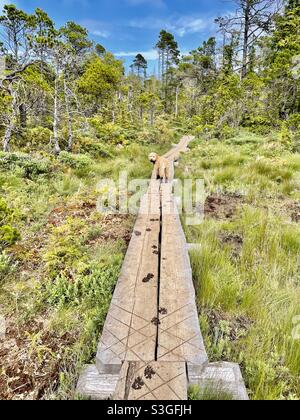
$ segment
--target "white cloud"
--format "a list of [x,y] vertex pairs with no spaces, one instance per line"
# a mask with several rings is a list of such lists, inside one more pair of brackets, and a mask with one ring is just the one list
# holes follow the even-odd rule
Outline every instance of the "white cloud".
[[150,49],[152,50],[144,51],[139,51],[121,52],[115,53],[115,56],[123,58],[130,57],[134,57],[139,54],[142,54],[146,60],[154,61],[155,60],[158,58],[158,54],[156,50],[154,49]]
[[109,38],[111,34],[110,33],[106,28],[107,25],[104,23],[96,20],[90,19],[85,19],[80,22],[80,23],[83,27],[87,28],[90,33],[91,34],[98,37],[105,38],[105,39]]
[[110,33],[108,31],[102,30],[93,30],[89,32],[91,33],[91,34],[98,37],[105,38],[106,38],[106,39],[110,37]]
[[179,36],[183,36],[187,34],[201,33],[202,32],[211,24],[209,21],[205,21],[201,18],[183,17],[178,20],[176,26],[176,30]]
[[134,20],[130,21],[129,26],[134,28],[138,28],[142,29],[147,28],[159,30],[160,29],[164,29],[172,32],[178,36],[182,37],[189,34],[194,34],[203,32],[213,25],[213,18],[204,19],[201,17],[183,16],[179,18],[171,17],[168,19],[157,19],[149,17],[144,19]]

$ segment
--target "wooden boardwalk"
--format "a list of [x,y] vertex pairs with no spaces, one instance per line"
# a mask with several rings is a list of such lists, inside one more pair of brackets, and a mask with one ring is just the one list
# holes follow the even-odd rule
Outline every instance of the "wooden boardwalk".
[[[202,387],[212,387],[230,390],[236,399],[248,399],[239,367],[234,364],[209,364],[200,329],[188,249],[172,189],[173,176],[169,183],[162,183],[155,179],[154,172],[147,193],[142,197],[140,209],[118,282],[114,293],[97,351],[96,366],[88,366],[79,379],[77,390],[80,394],[96,399],[133,400],[187,400],[188,384],[198,384]],[[180,153],[187,151],[188,145],[193,137],[186,136],[165,156],[172,163],[179,158]]]
[[[200,369],[207,360],[199,325],[195,301],[195,295],[189,258],[186,248],[186,242],[172,191],[172,182],[164,184],[152,177],[148,191],[142,199],[140,209],[119,279],[113,297],[97,352],[96,364],[99,372],[103,374],[121,374],[114,399],[187,399],[187,368],[194,372]],[[188,144],[192,138],[187,136],[165,156],[172,162],[183,152],[187,150]],[[147,372],[152,372],[151,376],[147,377]]]

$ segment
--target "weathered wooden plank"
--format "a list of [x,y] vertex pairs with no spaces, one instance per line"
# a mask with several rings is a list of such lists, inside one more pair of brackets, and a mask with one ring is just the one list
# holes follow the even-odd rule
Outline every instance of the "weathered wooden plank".
[[90,365],[85,368],[81,374],[76,388],[76,391],[80,396],[94,400],[107,400],[112,398],[116,389],[117,384],[119,380],[119,375],[100,375],[98,370],[95,365]]
[[152,181],[147,192],[142,199],[139,213],[117,285],[114,294],[104,327],[98,348],[96,363],[100,373],[119,373],[123,360],[153,360],[155,352],[157,326],[152,322],[157,315],[157,300],[158,268],[159,264],[158,257],[160,222],[160,186],[158,181]]
[[133,361],[142,361],[146,362],[154,360],[156,344],[157,324],[155,320],[157,316],[158,284],[159,254],[160,212],[160,200],[159,191],[150,193],[151,211],[145,227],[146,233],[140,266],[135,287],[135,298],[128,338],[126,344],[126,354],[124,360]]
[[161,401],[176,400],[187,400],[187,385],[186,368],[185,363],[164,363],[152,362],[148,364],[131,362],[125,362],[122,368],[119,381],[114,396],[114,400],[157,400]]
[[199,326],[198,317],[195,299],[195,292],[192,279],[192,273],[184,235],[179,217],[170,185],[166,184],[161,186],[162,192],[162,233],[161,256],[160,295],[160,320],[158,340],[158,361],[184,361],[193,366],[200,367],[208,360]]
[[194,136],[183,136],[177,145],[164,155],[164,157],[169,159],[174,160],[178,157],[180,153],[186,153],[184,152],[188,151],[188,145],[194,138]]

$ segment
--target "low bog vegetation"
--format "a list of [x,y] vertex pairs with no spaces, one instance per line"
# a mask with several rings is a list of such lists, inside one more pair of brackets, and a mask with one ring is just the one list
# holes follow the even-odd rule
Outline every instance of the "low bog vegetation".
[[[105,155],[95,153],[95,148],[85,150],[85,154],[64,152],[55,158],[45,150],[38,153],[0,153],[0,313],[7,321],[6,340],[0,340],[1,367],[0,372],[0,399],[76,399],[75,386],[82,365],[93,361],[99,338],[133,227],[134,217],[121,215],[109,216],[99,214],[95,208],[98,197],[97,184],[103,177],[118,180],[120,170],[127,170],[129,178],[149,177],[152,168],[146,158],[151,148],[145,144],[143,134],[141,141],[117,148],[107,143],[105,150],[111,150]],[[94,137],[93,145],[102,144]],[[160,150],[161,146],[156,144],[156,150]],[[170,147],[166,143],[162,150]]]
[[198,296],[199,317],[210,360],[215,361],[233,361],[240,364],[251,399],[274,400],[291,400],[300,398],[300,342],[295,338],[294,318],[300,314],[300,278],[299,274],[300,236],[300,204],[300,155],[293,152],[274,135],[268,137],[243,132],[223,143],[216,141],[195,140],[191,153],[184,158],[181,169],[195,178],[204,178],[207,191],[204,222],[199,227],[186,227],[189,242],[201,244],[201,248],[191,254],[195,284]]

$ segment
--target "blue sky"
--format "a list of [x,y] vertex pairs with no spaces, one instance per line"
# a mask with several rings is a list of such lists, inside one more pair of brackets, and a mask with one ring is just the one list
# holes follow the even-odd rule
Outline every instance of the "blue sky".
[[97,42],[103,44],[106,48],[125,60],[127,65],[131,62],[134,56],[139,52],[143,53],[150,62],[150,67],[154,69],[156,53],[154,49],[160,29],[165,29],[174,33],[182,52],[187,52],[197,47],[209,36],[216,33],[216,28],[214,24],[214,18],[233,9],[233,2],[226,0],[39,0],[22,0],[10,1],[0,0],[0,6],[6,3],[12,3],[29,12],[33,12],[35,8],[39,7],[45,10],[59,27],[69,20],[73,20],[88,28],[91,36]]

